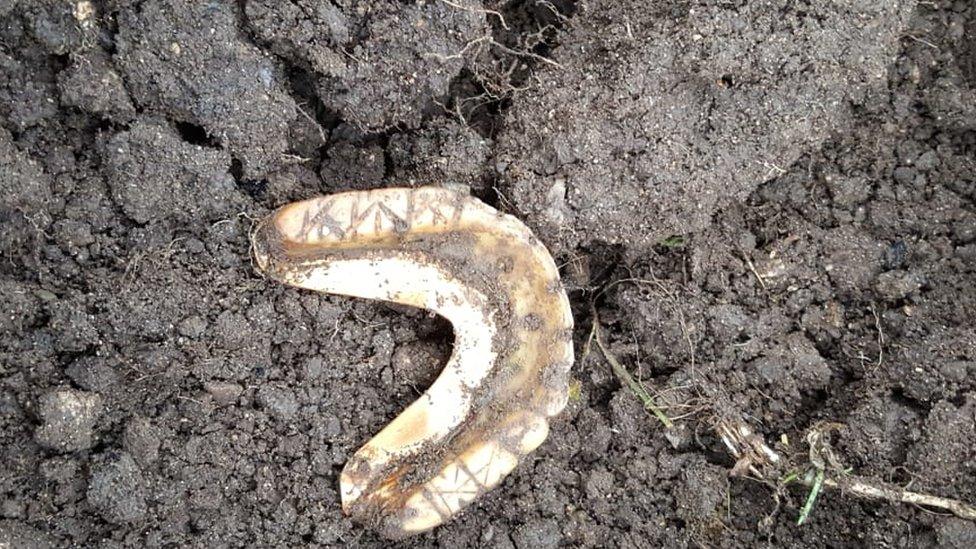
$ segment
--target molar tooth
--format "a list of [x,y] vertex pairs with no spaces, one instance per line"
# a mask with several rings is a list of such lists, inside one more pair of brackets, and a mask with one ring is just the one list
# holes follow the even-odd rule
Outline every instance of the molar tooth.
[[394,539],[435,528],[502,481],[522,457],[542,444],[549,433],[548,418],[564,409],[568,396],[568,374],[573,362],[571,309],[551,255],[523,223],[466,195],[435,186],[342,193],[285,205],[260,223],[251,239],[258,270],[285,284],[322,292],[389,301],[429,309],[450,320],[455,330],[454,351],[441,374],[428,390],[354,454],[339,477],[343,511]]

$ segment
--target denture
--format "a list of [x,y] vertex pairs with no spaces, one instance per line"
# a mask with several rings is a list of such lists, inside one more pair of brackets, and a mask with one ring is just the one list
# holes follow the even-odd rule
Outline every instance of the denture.
[[341,505],[345,514],[391,538],[401,538],[435,528],[499,483],[548,437],[549,419],[565,408],[573,356],[571,309],[552,256],[524,224],[466,194],[439,187],[421,187],[340,193],[285,205],[260,222],[251,240],[258,269],[270,278],[292,286],[327,293],[387,301],[431,310],[452,322],[455,337],[452,355],[436,381],[414,402],[354,454],[340,474]]

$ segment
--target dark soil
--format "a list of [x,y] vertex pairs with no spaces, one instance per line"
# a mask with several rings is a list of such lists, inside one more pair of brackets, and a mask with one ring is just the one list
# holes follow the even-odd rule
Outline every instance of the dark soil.
[[[578,356],[572,402],[543,446],[500,486],[448,524],[401,546],[488,547],[830,546],[974,547],[976,524],[929,510],[824,491],[805,525],[795,525],[808,489],[797,485],[776,494],[772,484],[728,475],[735,463],[708,425],[723,413],[741,416],[793,463],[806,464],[805,433],[822,421],[845,425],[830,439],[838,459],[855,473],[927,493],[976,502],[976,32],[976,6],[967,0],[829,1],[383,1],[0,0],[0,547],[388,546],[340,514],[337,475],[350,455],[428,385],[451,349],[450,326],[424,312],[290,289],[258,277],[250,263],[248,236],[254,220],[285,202],[329,192],[402,184],[464,184],[482,199],[527,221],[558,258],[576,311]],[[666,432],[587,344],[593,304],[611,353],[667,401],[677,426]]]

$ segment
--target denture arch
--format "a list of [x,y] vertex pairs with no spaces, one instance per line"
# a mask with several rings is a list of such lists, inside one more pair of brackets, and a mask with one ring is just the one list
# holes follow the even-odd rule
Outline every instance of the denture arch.
[[260,222],[252,237],[252,248],[259,271],[284,284],[321,292],[393,302],[431,310],[451,321],[456,336],[451,357],[435,382],[414,402],[354,454],[340,474],[340,491],[344,513],[392,538],[401,538],[437,527],[500,482],[516,467],[520,459],[538,447],[548,436],[549,419],[565,408],[573,356],[571,308],[551,254],[523,223],[466,194],[437,186],[339,193],[285,205]]

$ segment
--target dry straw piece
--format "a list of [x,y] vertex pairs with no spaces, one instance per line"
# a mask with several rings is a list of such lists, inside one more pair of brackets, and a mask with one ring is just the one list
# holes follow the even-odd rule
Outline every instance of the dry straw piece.
[[467,195],[443,188],[421,187],[341,193],[286,205],[259,223],[251,240],[259,271],[284,284],[322,292],[395,302],[433,311],[451,321],[455,334],[454,351],[439,377],[423,395],[355,453],[342,470],[340,485],[343,511],[391,538],[400,538],[435,528],[501,481],[525,455],[537,448],[548,436],[548,419],[565,408],[568,396],[568,379],[573,360],[571,309],[552,256],[523,223]]

